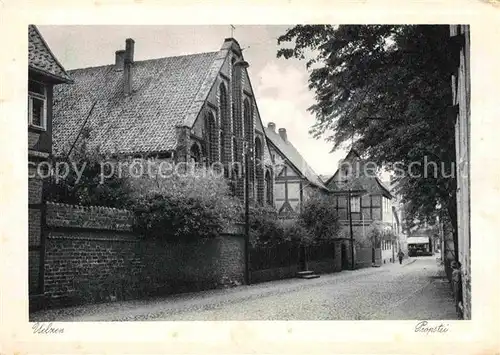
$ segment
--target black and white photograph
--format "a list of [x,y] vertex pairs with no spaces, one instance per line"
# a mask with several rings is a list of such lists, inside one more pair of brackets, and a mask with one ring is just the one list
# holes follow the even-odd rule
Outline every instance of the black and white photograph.
[[28,31],[29,300],[30,322],[79,321],[268,320],[471,320],[470,200],[469,196],[470,26],[465,25],[227,25],[211,26],[29,26]]
[[0,32],[4,34],[0,56],[0,354],[335,354],[498,354],[500,239],[496,238],[500,203],[498,179],[500,48],[500,8],[490,0],[456,0],[270,1],[78,0],[63,3],[57,0],[0,0]]
[[44,322],[280,320],[421,320],[415,331],[430,332],[427,320],[471,320],[471,259],[469,155],[470,147],[470,26],[466,24],[415,25],[226,25],[208,26],[44,25],[28,25],[28,75],[29,317],[39,332],[57,332]]

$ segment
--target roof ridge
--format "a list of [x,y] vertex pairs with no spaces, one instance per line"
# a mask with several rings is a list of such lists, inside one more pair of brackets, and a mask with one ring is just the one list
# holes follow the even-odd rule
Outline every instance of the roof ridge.
[[[215,76],[219,67],[218,52],[208,52],[190,55],[150,59],[143,61],[134,67],[134,92],[126,97],[122,94],[123,73],[116,72],[113,65],[104,65],[90,69],[74,70],[72,75],[77,84],[62,88],[56,92],[58,104],[54,112],[54,140],[62,143],[57,145],[62,147],[65,142],[73,142],[75,134],[69,133],[81,128],[83,120],[89,112],[89,106],[95,98],[99,98],[95,108],[88,121],[86,127],[91,127],[93,132],[89,140],[93,146],[100,146],[103,153],[117,153],[128,154],[132,152],[171,151],[176,146],[176,134],[174,126],[182,123],[186,107],[191,105],[201,83],[208,89],[212,78],[206,79],[207,69]],[[198,104],[201,105],[206,89],[202,89],[192,110],[187,115],[198,115]]]
[[[304,169],[300,169],[287,155],[285,151],[284,153],[271,139],[271,144],[277,148],[287,159],[300,173],[301,175],[311,183],[320,187],[327,187],[322,180],[312,167],[308,164],[306,160],[297,148],[293,144],[290,140],[284,141],[282,142],[291,147],[300,158]],[[278,133],[273,131],[267,127],[263,127],[267,138],[269,132],[272,132],[277,139],[281,139]],[[307,169],[311,170],[310,171],[315,177],[319,181],[313,181],[303,172]]]
[[[134,60],[134,63],[142,63],[155,61],[160,60],[185,57],[200,55],[204,55],[217,53],[220,51],[212,51],[210,52],[205,52],[195,53],[183,55],[168,56],[164,57],[152,58],[141,60]],[[73,72],[79,70],[95,69],[108,67],[112,67],[116,64],[105,64],[103,65],[99,65],[84,67],[69,69],[68,72]]]
[[[218,58],[217,59],[217,55],[212,61],[212,62],[206,73],[204,78],[197,90],[190,105],[185,110],[182,115],[183,119],[183,125],[188,126],[186,117],[196,101],[196,99],[199,94],[205,83],[210,77],[212,75],[211,71],[212,67]],[[221,65],[218,67],[217,72],[211,84],[209,89],[203,99],[204,103],[206,101],[217,80],[218,75],[221,71],[228,56],[227,53],[223,58]],[[201,109],[193,122],[192,121],[191,127],[194,125],[200,114]],[[219,50],[215,52],[208,52],[214,54],[219,54],[224,50]]]

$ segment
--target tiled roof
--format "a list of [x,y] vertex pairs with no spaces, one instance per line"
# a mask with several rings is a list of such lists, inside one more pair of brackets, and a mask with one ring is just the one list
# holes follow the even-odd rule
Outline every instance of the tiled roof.
[[308,164],[302,156],[290,141],[285,142],[277,132],[267,127],[264,127],[265,133],[270,142],[277,148],[304,177],[312,184],[321,188],[327,189],[320,178]]
[[[389,198],[393,198],[389,188],[376,176],[367,176],[361,173],[349,176],[348,181],[339,181],[339,170],[337,170],[335,174],[325,183],[328,188],[333,191],[344,191],[349,188],[353,190],[365,190],[369,193],[380,193]],[[353,162],[356,161],[360,162],[359,169],[361,172],[370,170],[364,165],[366,163],[355,150],[351,150],[343,161],[349,161]]]
[[[102,153],[132,153],[169,151],[176,147],[176,125],[192,125],[211,86],[222,64],[223,60],[221,51],[133,62],[132,75],[133,94],[127,96],[123,94],[124,71],[116,71],[113,65],[71,70],[70,74],[76,83],[63,87],[56,87],[54,94],[54,118],[53,129],[55,154],[60,153],[68,148],[75,140],[87,117],[85,127],[90,129],[89,147],[98,147]],[[89,117],[89,111],[95,105]]]
[[322,182],[326,183],[332,176],[331,174],[326,175],[322,174],[320,174],[319,177],[320,178]]
[[72,80],[63,67],[57,60],[46,43],[36,27],[33,25],[29,25],[28,35],[29,39],[28,63],[29,67],[46,75],[48,75],[61,82],[72,82]]

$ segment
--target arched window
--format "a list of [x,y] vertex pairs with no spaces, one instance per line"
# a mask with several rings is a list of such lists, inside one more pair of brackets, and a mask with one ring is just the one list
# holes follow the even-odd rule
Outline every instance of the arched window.
[[232,142],[232,147],[233,151],[232,154],[232,158],[233,162],[237,162],[239,161],[238,156],[237,141],[235,137],[233,137]]
[[238,116],[238,111],[241,115],[241,106],[239,109],[237,105],[241,105],[240,90],[240,82],[238,82],[236,73],[237,69],[235,65],[236,60],[237,59],[233,57],[231,61],[231,72],[232,94],[233,98],[232,103],[232,115],[233,123],[232,132],[234,136],[239,137],[241,133],[241,122],[237,120],[242,118]]
[[205,118],[205,124],[206,136],[205,138],[206,152],[209,164],[216,162],[218,159],[218,136],[216,126],[216,122],[214,117],[212,113],[208,113]]
[[227,159],[226,160],[225,154],[226,156],[225,143],[226,137],[224,131],[220,131],[219,137],[220,153],[220,159],[222,163],[225,163]]
[[230,136],[231,126],[229,115],[229,108],[227,92],[225,85],[222,82],[219,87],[219,107],[221,122],[221,134],[220,145],[221,159],[222,163],[226,163],[230,157],[227,156],[229,152],[227,152],[226,147],[228,145],[226,141]]
[[190,151],[190,155],[192,160],[196,163],[200,163],[201,159],[201,151],[199,146],[197,143],[193,143],[191,146]]
[[244,124],[245,138],[247,142],[251,143],[254,140],[252,139],[253,133],[253,114],[251,104],[249,99],[245,97],[244,104]]
[[267,170],[265,176],[266,199],[266,203],[272,206],[274,205],[273,196],[273,184],[271,174],[269,170]]
[[256,137],[254,144],[254,155],[255,169],[257,189],[257,201],[259,205],[263,205],[265,197],[265,189],[264,168],[262,162],[262,145],[260,137]]
[[254,144],[255,150],[254,148],[255,154],[255,163],[256,165],[260,165],[262,158],[262,146],[261,139],[258,137],[256,137],[255,140],[255,146]]

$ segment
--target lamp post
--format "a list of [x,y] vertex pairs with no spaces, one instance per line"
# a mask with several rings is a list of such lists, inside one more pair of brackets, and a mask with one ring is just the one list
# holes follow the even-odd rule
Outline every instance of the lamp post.
[[[364,237],[364,221],[363,214],[361,208],[361,198],[367,194],[367,190],[362,189],[360,190],[353,190],[349,185],[347,191],[348,192],[347,197],[347,212],[349,223],[349,229],[351,249],[351,267],[354,271],[355,267],[354,252],[354,237],[353,233],[352,212],[352,193],[358,194],[360,201],[360,207],[359,211],[361,214],[362,221],[363,235]],[[348,179],[344,179],[346,180],[342,180],[343,183],[348,183]]]
[[349,186],[348,191],[348,207],[347,209],[349,221],[350,238],[351,244],[351,265],[353,271],[355,269],[354,254],[354,242],[353,233],[352,216],[351,195],[351,189]]
[[249,255],[249,246],[250,232],[249,209],[249,172],[250,154],[252,154],[251,148],[246,141],[244,143],[245,165],[245,284],[250,285]]

